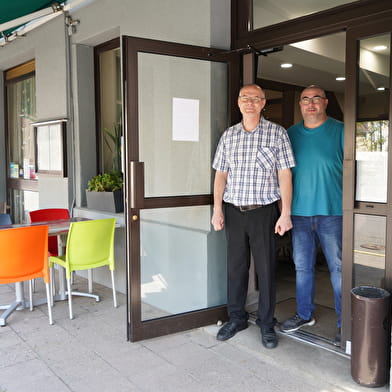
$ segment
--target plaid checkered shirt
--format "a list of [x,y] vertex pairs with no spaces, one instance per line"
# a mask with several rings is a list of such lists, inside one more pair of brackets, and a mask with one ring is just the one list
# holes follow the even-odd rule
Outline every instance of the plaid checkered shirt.
[[248,132],[243,129],[242,122],[227,129],[221,137],[214,157],[213,168],[221,172],[228,172],[227,181],[223,197],[224,201],[238,206],[259,205],[267,205],[279,200],[280,196],[277,170],[295,167],[295,160],[287,133],[284,128],[261,117],[258,127],[253,132]]

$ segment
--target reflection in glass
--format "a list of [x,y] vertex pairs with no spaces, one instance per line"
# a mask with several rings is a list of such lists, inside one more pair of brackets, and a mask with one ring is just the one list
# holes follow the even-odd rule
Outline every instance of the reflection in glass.
[[219,137],[227,126],[227,64],[207,61],[144,53],[138,53],[139,119],[139,160],[145,163],[144,171],[145,177],[145,196],[150,197],[207,194],[212,193],[213,174],[211,164]]
[[379,287],[384,287],[385,261],[386,216],[374,216],[370,215],[356,214],[354,222],[354,254],[353,277],[354,286],[365,285]]
[[216,232],[211,228],[210,219],[212,213],[211,206],[198,206],[193,207],[141,210],[140,218],[141,242],[141,281],[142,321],[221,305],[226,303],[226,253],[225,236],[223,231]]
[[120,49],[116,48],[99,53],[99,74],[100,96],[100,108],[101,150],[101,169],[103,172],[116,171],[124,171],[122,165],[123,148],[122,127],[121,123],[122,109],[121,80]]
[[389,67],[390,55],[390,35],[386,34],[359,41],[359,75],[357,107],[356,142],[356,201],[379,202],[385,203],[387,199],[387,175],[389,116],[389,92],[388,88],[390,81]]
[[13,220],[14,224],[27,222],[29,221],[28,212],[39,209],[39,193],[37,192],[14,189],[10,188],[8,192],[9,192],[9,197]]
[[353,0],[339,0],[317,1],[298,2],[294,1],[280,0],[253,0],[253,23],[254,29],[256,29],[307,15],[311,14],[345,4],[353,2]]
[[[16,177],[24,177],[23,168],[35,165],[35,148],[34,129],[31,124],[36,120],[36,85],[35,74],[22,80],[12,81],[7,84],[7,108],[8,146],[8,158],[9,168],[16,166],[20,173]],[[7,176],[16,178],[10,171]]]

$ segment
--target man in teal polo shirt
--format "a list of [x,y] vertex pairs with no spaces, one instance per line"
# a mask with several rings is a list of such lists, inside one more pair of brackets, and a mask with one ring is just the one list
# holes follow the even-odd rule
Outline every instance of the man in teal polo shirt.
[[328,101],[324,90],[318,86],[311,85],[301,93],[299,105],[304,120],[287,129],[296,161],[296,166],[292,168],[293,178],[292,223],[293,256],[296,269],[296,294],[297,310],[295,315],[282,323],[281,328],[282,332],[293,332],[306,325],[314,325],[315,321],[314,317],[315,265],[318,245],[320,245],[328,264],[333,289],[338,331],[336,340],[340,338],[341,315],[342,214],[342,192],[343,148],[344,134],[343,123],[327,116],[326,111]]

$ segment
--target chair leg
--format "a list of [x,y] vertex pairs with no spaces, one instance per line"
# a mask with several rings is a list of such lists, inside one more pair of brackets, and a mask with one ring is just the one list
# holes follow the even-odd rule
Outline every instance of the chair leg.
[[46,288],[47,300],[48,310],[49,324],[51,325],[53,324],[52,311],[52,306],[53,296],[51,292],[51,284],[49,283],[45,283]]
[[54,303],[54,299],[53,298],[55,293],[54,280],[54,267],[51,267],[49,271],[50,273],[50,292],[51,296],[50,301],[51,306],[53,307]]
[[113,294],[113,298],[114,306],[116,309],[118,305],[117,304],[117,300],[115,287],[114,278],[114,271],[111,270],[110,272],[111,272],[112,288]]
[[33,282],[31,282],[35,279],[31,279],[28,281],[29,285],[29,295],[30,305],[29,307],[30,311],[33,311],[33,294],[32,296],[33,290]]
[[55,270],[61,268],[57,265],[54,265],[53,268],[53,273],[52,271],[53,276],[51,276],[51,290],[53,295],[55,295],[56,291],[56,277]]
[[68,295],[69,313],[70,319],[73,319],[72,300],[72,296],[71,283],[71,279],[69,278],[67,278],[67,283]]
[[93,281],[93,273],[92,269],[89,269],[88,272],[88,292],[91,293],[93,292],[93,287],[92,289],[93,283],[92,283]]

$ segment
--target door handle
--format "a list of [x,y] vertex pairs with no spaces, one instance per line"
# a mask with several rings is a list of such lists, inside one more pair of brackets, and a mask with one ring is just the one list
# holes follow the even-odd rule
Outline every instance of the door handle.
[[130,202],[131,208],[135,208],[139,209],[144,207],[144,162],[130,161],[130,194],[131,192]]

